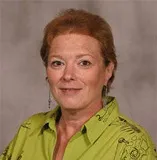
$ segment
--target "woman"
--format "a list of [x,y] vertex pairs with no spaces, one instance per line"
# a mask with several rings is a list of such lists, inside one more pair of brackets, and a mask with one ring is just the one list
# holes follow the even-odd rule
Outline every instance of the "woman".
[[115,98],[107,96],[114,78],[117,63],[112,34],[110,27],[106,21],[100,17],[82,10],[69,9],[63,12],[46,26],[45,33],[41,50],[41,56],[46,68],[47,78],[46,78],[50,86],[50,90],[58,105],[55,109],[49,112],[34,115],[24,122],[21,126],[16,136],[0,157],[0,160],[20,160],[52,160],[105,160],[132,160],[130,159],[138,160],[142,159],[153,160],[157,159],[157,156],[154,147],[150,138],[143,128],[118,113],[118,105]]

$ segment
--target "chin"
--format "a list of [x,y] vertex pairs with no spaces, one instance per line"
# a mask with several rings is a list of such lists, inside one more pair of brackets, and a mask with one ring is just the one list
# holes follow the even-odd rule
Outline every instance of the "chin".
[[65,101],[59,102],[58,103],[61,107],[62,108],[66,110],[78,110],[84,108],[80,106],[83,106],[78,104],[80,102],[76,101],[68,101],[67,99],[65,103]]

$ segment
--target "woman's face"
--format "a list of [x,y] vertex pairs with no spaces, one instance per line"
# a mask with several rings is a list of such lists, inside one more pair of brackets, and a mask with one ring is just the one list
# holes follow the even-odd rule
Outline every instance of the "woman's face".
[[103,85],[107,84],[108,79],[112,76],[112,70],[110,66],[105,68],[101,54],[100,46],[97,40],[91,37],[86,35],[76,34],[66,34],[64,35],[60,35],[54,38],[51,44],[48,60],[47,74],[52,94],[60,106],[65,109],[84,109],[91,106],[100,104],[102,99],[102,91]]

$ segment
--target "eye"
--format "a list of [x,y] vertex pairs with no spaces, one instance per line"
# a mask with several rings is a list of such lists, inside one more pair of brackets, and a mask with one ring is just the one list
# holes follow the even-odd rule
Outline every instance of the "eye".
[[64,63],[58,60],[54,60],[56,61],[52,61],[51,64],[52,67],[58,67],[64,65]]
[[84,67],[89,66],[92,64],[90,61],[86,60],[82,60],[79,64],[82,66],[86,66]]

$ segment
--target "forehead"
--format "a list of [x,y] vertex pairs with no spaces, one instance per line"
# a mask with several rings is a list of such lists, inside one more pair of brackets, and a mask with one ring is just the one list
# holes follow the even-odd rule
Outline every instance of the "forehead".
[[74,34],[75,33],[71,34],[65,34],[59,35],[52,40],[50,47],[50,52],[65,50],[78,50],[78,52],[80,51],[84,51],[93,53],[97,54],[99,53],[100,55],[101,50],[100,45],[98,40],[90,36],[86,35],[78,34]]

